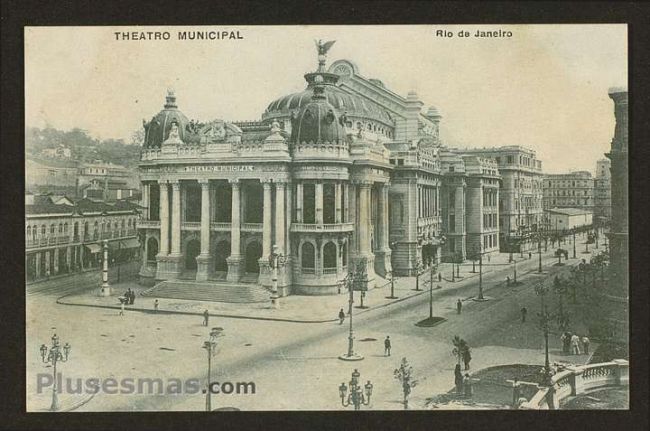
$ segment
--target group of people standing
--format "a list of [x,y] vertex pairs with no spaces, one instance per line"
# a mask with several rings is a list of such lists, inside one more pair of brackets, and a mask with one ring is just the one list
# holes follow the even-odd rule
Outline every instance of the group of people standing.
[[587,336],[580,337],[579,335],[571,333],[570,331],[567,331],[562,334],[560,338],[562,342],[563,350],[563,354],[571,354],[575,355],[584,354],[589,354],[590,341]]

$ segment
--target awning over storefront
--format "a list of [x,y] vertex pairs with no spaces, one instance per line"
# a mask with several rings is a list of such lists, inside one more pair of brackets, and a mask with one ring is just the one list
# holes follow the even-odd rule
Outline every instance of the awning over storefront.
[[121,245],[121,248],[125,249],[132,248],[137,248],[141,247],[139,241],[135,238],[131,238],[124,240],[120,241]]
[[93,243],[89,244],[84,244],[85,247],[89,249],[92,254],[97,253],[101,251],[102,249],[102,247],[98,244]]

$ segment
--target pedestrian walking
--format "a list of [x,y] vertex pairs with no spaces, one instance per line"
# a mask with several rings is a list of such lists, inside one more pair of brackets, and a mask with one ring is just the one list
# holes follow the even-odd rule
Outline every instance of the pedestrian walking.
[[458,299],[456,304],[457,314],[459,314],[460,315],[462,311],[462,303],[460,299]]
[[390,356],[391,354],[391,343],[390,338],[391,337],[387,336],[384,342],[385,350],[385,356]]
[[48,267],[46,270],[46,279],[48,279],[49,281],[50,275],[50,270]]
[[587,336],[583,336],[581,340],[583,348],[584,354],[589,355],[589,349],[590,341],[588,337]]
[[130,304],[133,305],[135,301],[136,295],[134,291],[131,291],[131,297]]
[[454,374],[455,378],[454,379],[456,390],[457,395],[461,395],[463,391],[463,375],[462,373],[460,364],[456,363]]
[[506,286],[510,286],[510,278],[508,275],[506,278]]
[[120,311],[119,315],[121,316],[124,316],[125,306],[125,302],[127,301],[120,301],[121,303],[120,305],[121,309],[120,307]]
[[462,358],[465,366],[464,370],[469,370],[470,368],[470,362],[472,358],[471,355],[470,349],[471,348],[467,347],[463,350],[462,354]]
[[209,320],[209,313],[207,309],[206,309],[203,314],[204,319],[203,322],[203,326],[208,326]]
[[580,342],[580,338],[577,334],[573,334],[571,338],[571,346],[572,352],[575,356],[580,354],[580,345],[579,347]]
[[533,258],[532,257],[532,253],[530,251],[528,254],[529,259]]
[[473,394],[472,381],[471,377],[469,373],[466,373],[464,377],[463,382],[464,396],[467,398],[471,398]]
[[563,349],[563,353],[565,354],[569,354],[570,338],[569,333],[565,331],[561,336],[560,339],[562,343]]
[[521,319],[522,323],[526,323],[527,309],[526,307],[522,307],[521,312]]
[[345,318],[345,314],[343,310],[343,308],[341,308],[338,314],[338,316],[340,324],[341,326],[343,323]]
[[440,282],[442,281],[442,277],[441,273],[438,273],[438,281]]
[[154,304],[154,312],[157,313],[158,311],[159,303],[158,299],[155,299]]

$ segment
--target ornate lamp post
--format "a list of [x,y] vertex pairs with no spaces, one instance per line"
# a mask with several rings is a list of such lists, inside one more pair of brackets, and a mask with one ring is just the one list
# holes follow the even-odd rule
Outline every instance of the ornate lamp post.
[[349,292],[349,325],[348,348],[348,352],[339,356],[339,359],[349,361],[355,361],[362,360],[364,357],[354,352],[353,314],[353,296],[354,290],[360,290],[362,291],[367,284],[367,276],[365,268],[365,262],[360,260],[353,271],[348,272],[347,276],[341,281],[347,288]]
[[48,351],[47,345],[43,344],[40,347],[41,358],[43,363],[51,363],[53,367],[53,377],[54,385],[53,383],[52,401],[50,409],[52,411],[57,411],[59,407],[58,405],[57,386],[57,362],[67,362],[71,348],[71,346],[67,343],[61,348],[59,338],[55,333],[51,339],[52,344]]
[[104,297],[105,296],[111,296],[111,288],[108,281],[108,240],[104,240],[103,243],[102,276],[102,285],[100,291],[100,296]]
[[278,270],[279,266],[285,266],[287,258],[279,251],[279,247],[274,243],[271,254],[269,257],[269,267],[272,272],[272,292],[271,299],[272,307],[276,308],[280,308],[280,301],[278,291]]
[[352,373],[351,379],[349,383],[349,394],[348,391],[348,386],[343,382],[339,387],[339,395],[341,399],[341,404],[345,407],[354,406],[354,410],[360,410],[361,405],[369,405],[373,389],[372,384],[369,379],[363,387],[359,384],[360,374],[356,368]]
[[207,374],[206,403],[206,411],[212,411],[211,404],[211,393],[210,389],[211,379],[211,363],[212,357],[216,354],[217,350],[217,339],[223,336],[223,328],[219,327],[216,327],[211,329],[210,335],[210,339],[204,342],[203,348],[206,349],[208,362]]

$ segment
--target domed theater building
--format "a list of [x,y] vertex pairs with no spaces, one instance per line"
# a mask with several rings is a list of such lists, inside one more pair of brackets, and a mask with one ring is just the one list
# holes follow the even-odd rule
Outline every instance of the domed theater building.
[[325,54],[319,51],[317,71],[305,74],[306,90],[271,101],[259,122],[191,121],[179,110],[175,94],[169,90],[163,110],[144,123],[145,140],[139,167],[142,184],[144,214],[139,226],[143,246],[140,276],[142,284],[161,285],[172,282],[188,291],[204,292],[217,285],[235,291],[272,285],[269,259],[273,251],[283,255],[278,270],[279,294],[325,295],[338,293],[339,283],[359,261],[366,269],[369,288],[383,284],[387,273],[413,275],[417,266],[440,261],[443,251],[441,195],[443,185],[438,140],[440,115],[434,107],[423,113],[423,104],[413,91],[404,98],[386,88],[381,81],[363,77],[354,63],[340,59],[327,68]]

